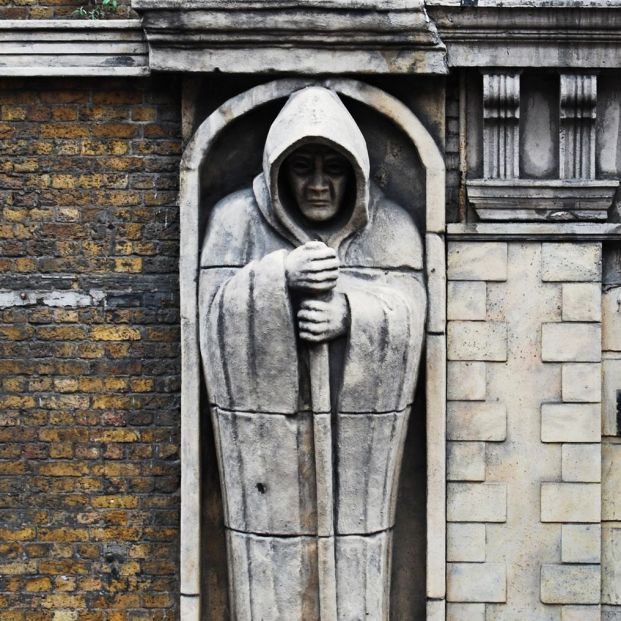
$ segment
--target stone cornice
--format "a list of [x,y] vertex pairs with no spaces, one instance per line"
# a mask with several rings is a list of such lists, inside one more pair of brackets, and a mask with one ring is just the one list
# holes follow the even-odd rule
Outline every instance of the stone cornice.
[[142,28],[139,20],[0,20],[0,76],[134,76],[147,75],[149,71],[147,46]]
[[621,63],[621,5],[563,3],[556,5],[535,6],[531,3],[518,2],[503,6],[491,6],[487,3],[482,6],[464,8],[455,6],[428,6],[429,15],[435,22],[441,38],[447,47],[449,67],[532,67],[581,68],[617,68]]
[[428,19],[422,0],[308,0],[268,2],[241,0],[192,0],[182,4],[172,0],[133,0],[132,7],[141,14],[150,50],[150,65],[153,70],[174,71],[211,71],[255,73],[295,72],[305,74],[326,73],[447,73],[445,51],[432,22]]

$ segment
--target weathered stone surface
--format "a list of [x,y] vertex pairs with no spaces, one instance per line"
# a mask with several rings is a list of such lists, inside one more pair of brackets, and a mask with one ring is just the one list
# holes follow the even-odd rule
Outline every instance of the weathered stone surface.
[[[605,358],[602,363],[603,380],[602,411],[602,434],[606,436],[615,436],[620,432],[617,413],[618,409],[619,395],[619,391],[621,391],[621,356],[614,358]],[[613,355],[617,356],[616,351]]]
[[485,400],[486,396],[486,366],[484,362],[471,362],[449,361],[447,367],[447,398],[450,400],[473,400],[478,401]]
[[548,604],[596,604],[600,602],[600,565],[587,565],[581,566],[571,565],[543,564],[541,572],[541,601]]
[[[584,483],[558,483],[550,482],[541,484],[541,522],[581,523],[596,523],[600,521],[601,515],[601,488],[600,484]],[[591,603],[589,602],[575,602],[579,603]]]
[[[579,184],[557,179],[516,179],[511,180],[499,179],[477,179],[467,181],[468,198],[481,220],[503,222],[540,221],[548,223],[552,221],[565,222],[605,220],[618,184],[618,181],[584,181]],[[523,147],[527,153],[527,143]],[[532,157],[537,162],[540,158]]]
[[599,324],[577,323],[544,323],[542,327],[542,360],[550,362],[599,362],[601,358],[601,330]]
[[564,444],[562,448],[562,475],[563,481],[570,482],[601,482],[602,457],[602,448],[600,444]]
[[501,322],[458,321],[450,321],[447,327],[448,360],[479,361],[505,361],[507,357],[507,331],[506,324]]
[[602,366],[598,363],[568,363],[563,365],[562,370],[562,399],[566,402],[589,402],[593,403],[601,401],[602,391]]
[[563,321],[587,321],[600,322],[602,314],[601,310],[602,298],[601,285],[598,283],[568,283],[562,285],[562,317]]
[[604,443],[602,446],[602,519],[612,521],[621,521],[621,444]]
[[485,604],[475,603],[447,603],[447,614],[446,621],[485,621]]
[[447,311],[447,320],[485,320],[486,314],[486,283],[479,281],[449,281],[448,286],[447,298],[448,302]]
[[454,481],[483,481],[485,478],[485,442],[447,442],[447,480]]
[[575,524],[564,524],[562,527],[562,559],[563,563],[599,563],[601,558],[601,546],[602,542],[601,531],[601,526],[598,524],[591,525]]
[[601,281],[602,260],[600,243],[575,243],[566,242],[562,243],[544,243],[542,247],[542,281],[547,282],[597,282]]
[[502,242],[450,242],[448,250],[448,280],[462,280],[473,281],[477,280],[488,281],[505,281],[507,277],[507,244]]
[[595,606],[563,606],[561,612],[561,621],[602,621],[600,606],[593,605]]
[[600,404],[583,403],[579,404],[569,403],[544,403],[541,407],[541,441],[546,442],[569,442],[586,443],[599,441],[601,434],[600,428],[601,424],[601,408]]
[[427,233],[425,237],[426,245],[426,261],[427,283],[429,302],[428,306],[427,331],[431,333],[444,334],[446,330],[447,286],[446,279],[446,250],[444,238],[436,233]]
[[449,523],[447,526],[447,560],[450,562],[483,562],[486,560],[485,547],[486,543],[485,536],[485,525],[473,523]]
[[503,483],[449,483],[447,487],[447,518],[449,522],[506,522],[507,495],[507,485]]
[[603,341],[603,349],[607,351],[621,351],[621,287],[614,287],[604,292],[602,299],[602,319]]
[[452,440],[477,441],[503,441],[506,437],[507,421],[505,405],[498,403],[476,402],[463,401],[465,402],[454,401],[447,404],[447,439]]
[[602,603],[605,604],[621,605],[621,529],[618,524],[612,525],[602,524]]
[[446,602],[443,600],[428,600],[426,606],[426,621],[445,621],[446,617]]
[[447,570],[447,601],[452,602],[506,602],[506,566],[502,563],[449,563]]

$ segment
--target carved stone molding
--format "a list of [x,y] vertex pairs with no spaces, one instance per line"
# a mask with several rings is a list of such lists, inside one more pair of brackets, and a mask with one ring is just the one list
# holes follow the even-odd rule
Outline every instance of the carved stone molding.
[[519,177],[519,122],[520,100],[520,73],[485,73],[483,79],[484,152],[484,178],[503,179],[510,179]]
[[447,45],[449,67],[533,67],[609,68],[621,65],[621,6],[616,2],[579,2],[555,0],[536,6],[531,2],[496,2],[481,0],[470,7],[460,6],[466,3],[441,0],[425,2],[430,16],[435,22],[442,41]]
[[143,31],[139,20],[0,20],[0,76],[136,76],[149,74],[148,51]]
[[371,73],[446,73],[445,49],[426,13],[423,0],[354,0],[312,0],[271,3],[254,0],[194,0],[180,4],[177,0],[133,0],[132,7],[142,15],[150,52],[150,65],[154,70],[195,72],[212,71],[255,73],[292,72],[308,74],[358,72]]
[[619,181],[588,181],[515,179],[510,181],[485,179],[468,181],[467,185],[468,199],[481,220],[498,221],[543,221],[552,222],[575,221],[605,221]]
[[560,74],[560,176],[564,179],[595,179],[595,165],[597,88],[597,77],[593,74]]

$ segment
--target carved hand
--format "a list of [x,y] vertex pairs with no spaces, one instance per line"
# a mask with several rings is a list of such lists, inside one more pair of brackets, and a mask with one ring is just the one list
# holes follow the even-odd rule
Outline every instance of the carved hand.
[[302,289],[309,292],[320,293],[328,292],[334,288],[338,277],[339,263],[334,250],[322,242],[318,241],[310,241],[290,252],[285,260],[285,270],[288,286],[294,289]]
[[332,340],[348,332],[350,321],[350,313],[347,298],[342,292],[331,293],[328,299],[308,299],[303,301],[297,314],[300,339],[316,343]]

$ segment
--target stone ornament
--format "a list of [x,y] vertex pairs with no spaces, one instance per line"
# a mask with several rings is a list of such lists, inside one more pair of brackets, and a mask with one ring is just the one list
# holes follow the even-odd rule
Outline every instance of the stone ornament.
[[223,198],[211,211],[201,255],[199,285],[199,321],[200,345],[220,468],[225,517],[232,620],[388,620],[389,611],[391,539],[402,450],[416,383],[424,333],[426,306],[421,237],[409,215],[371,183],[367,148],[361,130],[333,90],[313,85],[294,92],[270,128],[264,149],[263,170],[250,187]]

